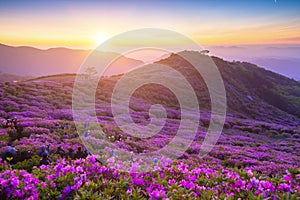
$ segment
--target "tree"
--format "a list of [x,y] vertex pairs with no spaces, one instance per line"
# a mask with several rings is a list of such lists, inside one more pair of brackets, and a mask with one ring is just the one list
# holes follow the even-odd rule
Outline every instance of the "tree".
[[204,50],[200,51],[201,54],[205,55],[209,53],[209,50]]
[[96,69],[94,68],[96,67],[87,67],[85,70],[85,71],[87,74],[87,75],[89,78],[92,77],[92,76],[97,74],[98,73]]

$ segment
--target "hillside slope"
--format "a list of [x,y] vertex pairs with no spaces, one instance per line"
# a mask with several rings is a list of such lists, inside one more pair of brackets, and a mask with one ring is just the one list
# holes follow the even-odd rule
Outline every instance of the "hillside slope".
[[[250,63],[242,62],[228,62],[222,59],[213,56],[212,58],[219,70],[224,81],[225,87],[226,89],[229,112],[233,112],[243,117],[266,121],[289,121],[291,124],[296,118],[300,117],[300,83],[294,80],[264,69]],[[179,53],[178,55],[172,54],[169,58],[159,61],[159,63],[171,66],[185,75],[192,84],[196,91],[199,91],[198,95],[200,102],[204,103],[204,107],[208,108],[209,105],[207,89],[202,79],[189,63],[182,58]],[[191,54],[195,54],[198,56],[204,56],[197,52],[188,52]],[[201,101],[204,97],[205,101]]]
[[[250,63],[242,62],[228,62],[216,57],[212,57],[219,70],[224,81],[227,96],[228,116],[232,116],[244,119],[251,119],[279,124],[289,126],[293,126],[298,123],[300,115],[300,83],[291,79],[264,69]],[[205,111],[210,110],[210,97],[205,84],[201,76],[193,68],[193,67],[178,55],[173,54],[168,57],[158,62],[158,63],[170,66],[182,73],[191,84],[196,92],[198,99],[201,111]],[[177,110],[179,109],[178,102],[175,95],[169,90],[161,86],[152,84],[141,87],[133,94],[133,99],[137,99],[137,103],[142,100],[148,104],[159,103]],[[121,74],[116,76],[106,77],[101,79],[96,95],[98,99],[110,103],[110,98],[116,82],[123,76]],[[34,81],[58,82],[64,86],[72,87],[75,79],[75,74],[67,74],[65,75],[59,75],[42,77],[31,80]],[[202,54],[195,52],[188,52],[197,56],[203,56]],[[149,105],[140,110],[148,112]],[[71,94],[66,97],[71,104]],[[70,104],[66,107],[70,108]],[[151,74],[146,75],[151,77]]]

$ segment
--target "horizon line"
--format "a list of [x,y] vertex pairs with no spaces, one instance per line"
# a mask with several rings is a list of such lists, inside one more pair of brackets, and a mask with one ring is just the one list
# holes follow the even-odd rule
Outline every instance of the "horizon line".
[[[55,45],[51,46],[43,47],[43,45],[37,45],[23,44],[17,45],[0,42],[0,45],[11,47],[19,48],[26,47],[34,48],[39,50],[43,50],[60,49],[58,48],[73,50],[78,50],[91,51],[96,49],[96,48],[102,44],[100,44],[94,48],[86,47],[82,47],[67,45],[69,46],[63,45]],[[204,47],[229,47],[250,46],[294,46],[300,46],[300,42],[299,44],[297,43],[292,44],[288,43],[248,43],[234,44],[236,43],[231,44],[225,43],[227,44],[222,43],[218,44],[202,44],[204,45],[198,44]]]

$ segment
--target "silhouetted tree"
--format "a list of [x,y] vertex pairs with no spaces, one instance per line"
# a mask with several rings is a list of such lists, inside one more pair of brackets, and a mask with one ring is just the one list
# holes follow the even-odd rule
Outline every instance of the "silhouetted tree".
[[203,50],[199,52],[204,55],[205,55],[209,53],[211,51],[207,50]]
[[87,67],[85,70],[85,71],[87,74],[87,75],[89,78],[92,77],[92,76],[97,74],[98,73],[96,69],[94,68],[96,67]]

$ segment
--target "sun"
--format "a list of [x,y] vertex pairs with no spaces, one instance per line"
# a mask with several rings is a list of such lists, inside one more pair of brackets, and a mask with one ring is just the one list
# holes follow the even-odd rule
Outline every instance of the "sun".
[[106,41],[108,39],[107,35],[106,37],[103,33],[99,33],[94,37],[94,41],[96,45],[99,45]]

